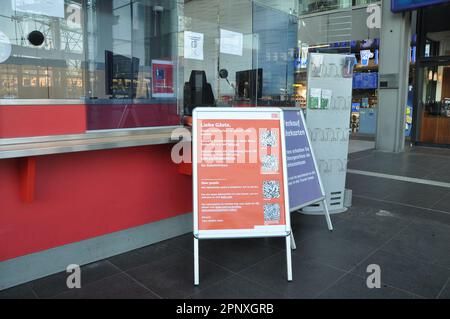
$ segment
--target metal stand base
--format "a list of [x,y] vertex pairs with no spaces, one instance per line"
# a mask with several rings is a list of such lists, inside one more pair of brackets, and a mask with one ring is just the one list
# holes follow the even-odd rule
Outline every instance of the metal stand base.
[[[310,207],[306,207],[299,211],[299,212],[306,215],[324,215],[325,213],[325,211],[323,209],[319,208],[319,210],[316,210],[316,208]],[[347,211],[349,209],[345,207],[342,208],[333,210],[329,210],[329,213],[330,215],[343,213]]]

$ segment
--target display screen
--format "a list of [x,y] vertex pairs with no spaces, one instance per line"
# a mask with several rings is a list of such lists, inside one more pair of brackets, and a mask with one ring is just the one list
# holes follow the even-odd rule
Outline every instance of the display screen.
[[353,88],[356,89],[374,89],[378,88],[378,73],[376,72],[372,72],[370,73],[354,73],[353,78]]
[[449,0],[392,0],[391,3],[391,11],[393,12],[397,12],[408,11],[427,6],[435,4],[445,3],[450,2]]

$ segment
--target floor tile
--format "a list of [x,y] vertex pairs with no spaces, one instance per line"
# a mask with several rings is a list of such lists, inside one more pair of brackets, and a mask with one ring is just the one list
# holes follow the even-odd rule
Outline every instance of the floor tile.
[[145,288],[140,285],[123,273],[121,273],[116,275],[103,279],[82,287],[79,289],[72,289],[56,296],[53,298],[60,299],[136,299],[143,298],[147,299],[150,297],[157,299],[158,297]]
[[189,233],[184,235],[173,238],[164,242],[166,244],[173,249],[182,250],[190,252],[193,252],[193,248],[194,242],[193,243],[194,238],[192,233]]
[[338,238],[337,238],[332,233],[325,235],[317,235],[310,238],[301,243],[294,252],[301,260],[308,261],[314,261],[345,270],[350,270],[370,255],[375,249],[375,247],[366,245],[356,241],[350,241]]
[[384,220],[388,220],[389,217],[402,219],[408,224],[413,221],[435,221],[446,225],[450,225],[450,213],[446,214],[432,209],[424,209],[404,204],[395,203],[381,200],[370,199],[357,196],[353,196],[353,204],[347,213],[341,215],[342,218],[356,220],[360,218],[374,218],[372,217],[377,216]]
[[390,219],[390,222],[373,222],[370,220],[360,220],[356,221],[350,220],[345,220],[334,227],[334,229],[329,236],[346,240],[352,242],[358,242],[359,244],[377,248],[385,243],[389,240],[405,227],[405,223],[399,219]]
[[293,282],[287,282],[286,265],[286,257],[284,253],[281,253],[276,256],[270,258],[240,273],[243,276],[265,287],[271,291],[289,298],[313,298],[343,275],[345,272],[336,269],[316,262],[310,262],[304,261],[294,255],[292,260],[293,264]]
[[193,299],[281,299],[283,296],[270,291],[262,286],[252,282],[240,276],[234,276],[209,287],[192,296]]
[[450,277],[446,285],[442,291],[441,291],[439,295],[439,299],[450,299]]
[[442,182],[446,183],[450,183],[450,172],[448,168],[444,168],[446,169],[437,169],[433,171],[429,174],[424,177],[425,179]]
[[322,293],[318,298],[323,299],[416,299],[416,296],[398,289],[390,287],[384,284],[379,288],[368,289],[366,279],[350,274],[348,274],[331,287]]
[[400,182],[393,190],[392,188],[389,196],[384,199],[388,200],[411,205],[424,208],[430,208],[438,202],[448,192],[447,188],[433,186],[414,183]]
[[375,142],[373,141],[355,140],[351,139],[349,142],[349,154],[354,153],[358,153],[364,151],[371,150],[375,148]]
[[153,245],[148,246],[109,258],[108,260],[113,264],[118,267],[122,270],[126,270],[140,266],[150,262],[170,255],[171,254],[176,254],[178,251],[171,248],[166,244],[157,243]]
[[201,257],[207,260],[217,264],[234,272],[240,271],[262,260],[279,252],[281,250],[274,247],[266,245],[261,241],[252,239],[225,239],[221,240],[208,240],[200,241],[199,250]]
[[419,261],[419,260],[382,251],[379,251],[359,266],[352,272],[362,277],[368,277],[367,266],[373,264],[379,265],[381,269],[381,281],[390,286],[401,289],[426,298],[436,298],[450,275],[450,270],[446,268]]
[[232,275],[232,273],[221,267],[200,258],[200,286],[196,288],[193,284],[193,263],[194,259],[192,254],[180,251],[178,254],[165,257],[151,262],[145,265],[127,271],[132,277],[154,292],[158,295],[164,298],[185,298],[199,292],[204,289]]
[[450,226],[436,222],[419,220],[412,223],[403,231],[399,234],[382,249],[390,252],[404,255],[431,263],[439,264],[450,269]]
[[33,291],[30,284],[27,284],[29,283],[17,286],[8,289],[2,290],[0,292],[0,299],[36,299],[36,296]]
[[[60,272],[60,273],[39,279],[31,283],[33,290],[35,291],[39,298],[50,298],[56,295],[69,290],[66,283],[69,274],[65,272]],[[81,267],[81,284],[85,285],[115,274],[121,272],[108,261],[100,261],[98,262],[92,263]]]
[[443,211],[450,213],[450,191],[449,191],[437,202],[430,208]]

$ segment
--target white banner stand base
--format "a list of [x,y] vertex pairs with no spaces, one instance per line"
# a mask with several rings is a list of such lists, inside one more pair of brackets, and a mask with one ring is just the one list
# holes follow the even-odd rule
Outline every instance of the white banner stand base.
[[[301,212],[299,213],[306,215],[324,215],[325,213],[324,209],[320,207],[306,207],[298,211]],[[344,208],[341,208],[333,210],[329,210],[329,215],[340,214],[345,212],[349,209],[346,207],[342,207]]]

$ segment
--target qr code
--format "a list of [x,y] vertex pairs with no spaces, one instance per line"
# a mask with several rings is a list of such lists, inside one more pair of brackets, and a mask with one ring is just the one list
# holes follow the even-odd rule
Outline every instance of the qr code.
[[262,130],[260,133],[260,143],[262,147],[277,147],[278,135],[276,131],[268,130]]
[[265,172],[278,172],[278,157],[274,155],[264,155],[262,158],[262,171]]
[[264,207],[264,218],[265,222],[269,222],[280,221],[280,205],[278,204],[265,204]]
[[265,199],[275,199],[280,197],[280,185],[279,181],[264,181],[263,184],[263,194]]

